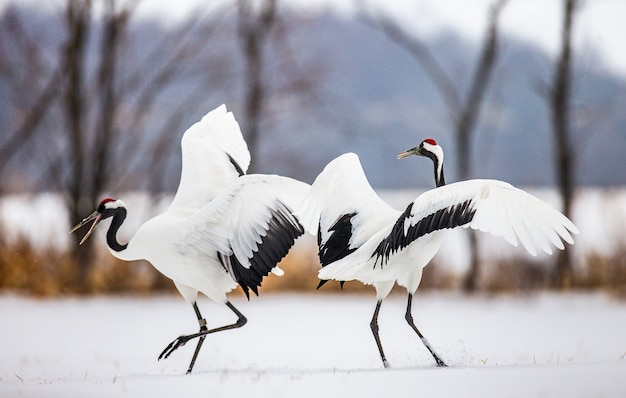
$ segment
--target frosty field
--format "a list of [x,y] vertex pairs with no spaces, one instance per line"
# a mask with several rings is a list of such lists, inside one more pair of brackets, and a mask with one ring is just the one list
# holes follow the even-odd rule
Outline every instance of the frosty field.
[[[417,294],[413,309],[416,324],[450,367],[437,369],[431,356],[403,320],[405,296],[394,295],[384,302],[380,316],[381,338],[393,368],[383,370],[369,327],[374,304],[373,296],[306,294],[264,294],[249,301],[234,296],[233,302],[248,318],[247,326],[207,337],[193,374],[184,375],[195,344],[182,347],[167,360],[157,361],[158,354],[176,336],[198,330],[192,308],[178,296],[106,298],[71,298],[44,300],[0,295],[0,312],[2,319],[0,346],[0,397],[33,397],[201,396],[314,397],[325,396],[522,397],[626,397],[626,303],[600,295],[544,295],[524,297],[470,297],[454,294]],[[204,299],[199,302],[210,327],[225,324],[235,319],[228,309]]]

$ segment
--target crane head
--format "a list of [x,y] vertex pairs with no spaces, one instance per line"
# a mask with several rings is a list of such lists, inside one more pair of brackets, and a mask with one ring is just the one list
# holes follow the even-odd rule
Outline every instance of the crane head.
[[414,155],[426,157],[432,160],[434,167],[436,187],[439,187],[446,184],[443,171],[443,164],[444,156],[443,149],[439,146],[435,140],[431,138],[427,138],[420,143],[419,145],[415,147],[400,153],[397,156],[398,159],[403,159]]
[[107,198],[101,201],[96,211],[95,211],[85,218],[70,230],[71,234],[85,225],[93,221],[91,226],[80,242],[81,246],[86,241],[93,232],[95,228],[101,221],[114,215],[116,210],[122,207],[125,207],[122,201],[111,198]]
[[428,157],[432,159],[434,157],[439,158],[443,158],[443,152],[441,148],[433,138],[428,138],[423,140],[419,145],[410,149],[399,153],[397,156],[398,159],[403,159],[411,156],[412,155],[423,156]]

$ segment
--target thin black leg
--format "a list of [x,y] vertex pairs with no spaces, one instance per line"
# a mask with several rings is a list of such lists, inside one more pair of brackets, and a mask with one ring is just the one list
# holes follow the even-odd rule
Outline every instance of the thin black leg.
[[374,312],[373,317],[370,323],[370,327],[374,336],[383,364],[385,368],[389,368],[390,366],[387,360],[383,350],[379,335],[378,318],[379,311],[383,300],[379,300],[376,305],[375,311]]
[[[197,345],[187,371],[187,374],[191,373],[193,368],[195,364],[196,359],[199,353],[205,339],[206,339],[206,334],[199,337]],[[203,318],[198,307],[197,302],[193,302],[193,307],[197,317],[200,328],[199,332],[207,331],[206,323],[206,319]]]
[[227,300],[226,305],[239,317],[235,323],[212,329],[207,329],[206,324],[199,311],[196,304],[194,304],[194,309],[198,318],[201,327],[198,333],[187,335],[181,335],[169,344],[162,352],[157,359],[167,359],[174,351],[183,346],[190,340],[196,338],[200,338],[193,357],[187,372],[189,374],[192,370],[196,359],[206,335],[222,331],[238,328],[244,326],[247,322],[246,317],[231,303]]
[[408,323],[417,334],[420,338],[423,343],[429,351],[435,360],[437,364],[437,366],[442,367],[447,367],[444,361],[440,359],[431,346],[427,339],[423,336],[414,323],[411,311],[412,302],[413,296],[412,294],[408,294],[407,310],[406,311],[405,318]]

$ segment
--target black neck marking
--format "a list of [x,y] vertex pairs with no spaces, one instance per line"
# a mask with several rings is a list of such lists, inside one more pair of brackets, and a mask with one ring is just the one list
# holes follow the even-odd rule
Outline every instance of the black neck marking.
[[[436,187],[441,187],[445,185],[446,185],[445,180],[444,173],[443,164],[439,165],[439,160],[437,159],[434,164],[434,169],[435,177]],[[440,168],[441,171],[439,175],[437,174],[437,170]]]
[[122,224],[126,217],[127,213],[126,208],[121,207],[116,209],[114,214],[112,218],[111,224],[107,232],[107,243],[109,247],[113,250],[117,252],[121,252],[127,248],[128,244],[120,244],[117,240],[117,233]]
[[[436,187],[440,187],[446,185],[444,175],[443,164],[440,164],[440,159],[433,153],[428,151],[427,156],[432,160],[434,169],[434,176],[436,184]],[[441,171],[439,175],[438,173],[439,168]]]

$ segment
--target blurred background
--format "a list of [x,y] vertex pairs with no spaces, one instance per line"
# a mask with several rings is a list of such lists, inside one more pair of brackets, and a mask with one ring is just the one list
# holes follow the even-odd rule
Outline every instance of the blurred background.
[[[357,152],[372,186],[393,206],[401,210],[419,193],[434,186],[432,165],[423,159],[396,160],[396,154],[432,136],[446,149],[446,177],[449,182],[471,178],[497,178],[526,189],[565,212],[582,230],[575,246],[553,256],[532,257],[496,238],[454,230],[424,274],[422,288],[475,292],[528,292],[551,289],[601,290],[626,298],[626,170],[626,51],[624,47],[626,2],[617,0],[478,0],[368,1],[282,0],[234,1],[84,0],[0,1],[0,291],[42,296],[105,293],[144,294],[174,290],[174,286],[146,263],[121,263],[108,253],[102,235],[78,247],[80,237],[66,232],[93,209],[107,195],[125,200],[130,215],[122,230],[128,239],[140,224],[167,208],[180,179],[180,139],[184,130],[222,102],[236,114],[252,155],[251,172],[283,174],[310,183],[329,161],[343,152]],[[282,264],[287,275],[267,278],[261,291],[315,290],[318,265],[313,238],[302,238]],[[361,293],[365,288],[348,282],[343,290]]]

